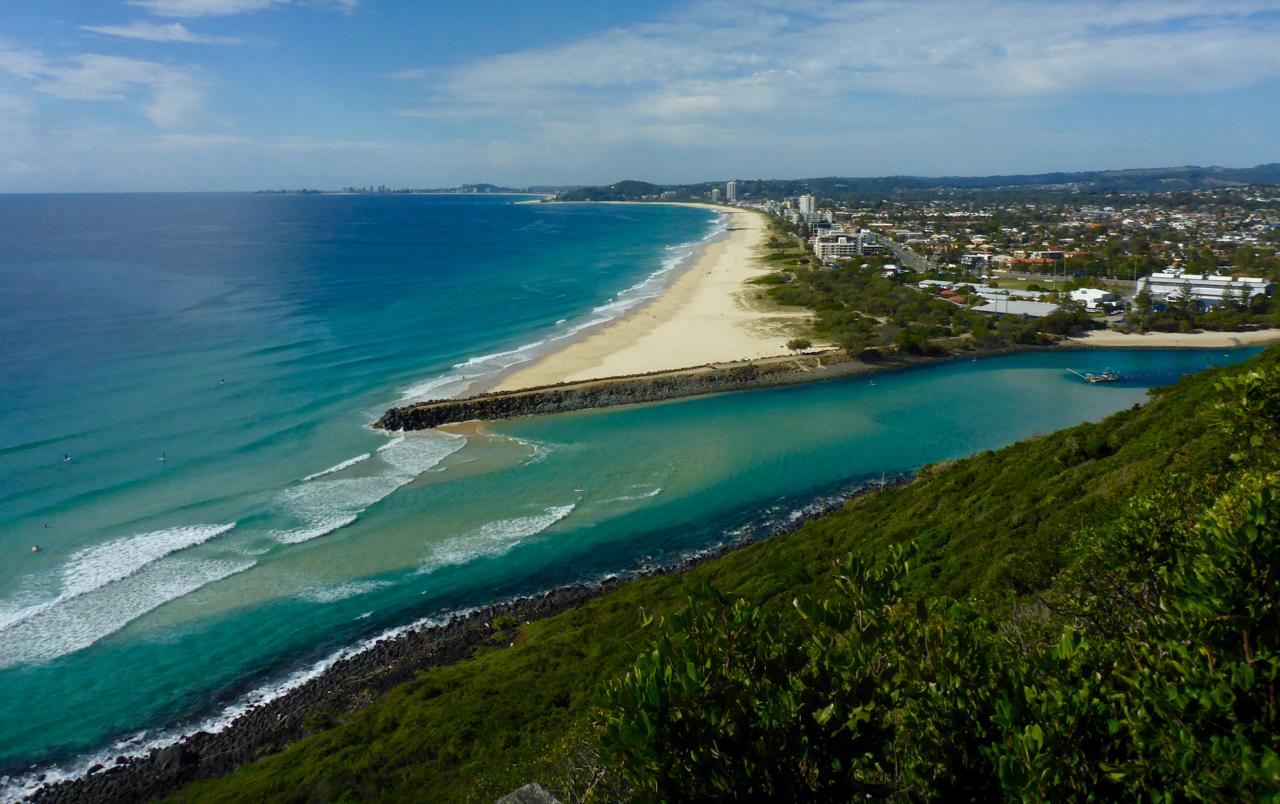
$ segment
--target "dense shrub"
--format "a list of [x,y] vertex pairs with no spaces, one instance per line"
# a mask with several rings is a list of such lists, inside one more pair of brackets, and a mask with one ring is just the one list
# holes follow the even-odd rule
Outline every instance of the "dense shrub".
[[[638,796],[671,801],[719,799],[836,800],[870,797],[1042,800],[1258,800],[1280,796],[1280,474],[1280,372],[1271,368],[1222,380],[1217,414],[1235,466],[1224,475],[1171,476],[1159,492],[1133,499],[1119,518],[1079,534],[1077,560],[1053,582],[1036,617],[1009,617],[997,627],[978,615],[979,605],[906,594],[909,551],[894,547],[880,560],[848,558],[834,582],[834,594],[817,601],[797,596],[794,612],[767,612],[744,599],[728,601],[707,590],[679,613],[656,622],[658,639],[627,674],[609,685],[604,695],[602,751]],[[1082,451],[1092,455],[1106,446],[1090,437]]]

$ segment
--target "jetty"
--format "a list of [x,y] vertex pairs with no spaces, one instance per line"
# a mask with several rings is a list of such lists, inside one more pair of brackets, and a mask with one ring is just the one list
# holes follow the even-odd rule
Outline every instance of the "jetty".
[[850,356],[841,349],[822,352],[722,363],[642,374],[574,382],[510,391],[485,393],[460,399],[426,401],[390,409],[374,423],[374,427],[390,431],[425,429],[468,421],[501,419],[661,401],[722,392],[796,384],[860,373],[876,368],[862,356]]

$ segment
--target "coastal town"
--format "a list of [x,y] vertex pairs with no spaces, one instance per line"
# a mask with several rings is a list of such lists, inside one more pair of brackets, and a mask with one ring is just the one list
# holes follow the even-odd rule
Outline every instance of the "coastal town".
[[966,310],[989,315],[1043,318],[1060,311],[1083,311],[1101,326],[1127,331],[1190,331],[1194,329],[1243,329],[1275,326],[1280,317],[1274,291],[1280,274],[1280,192],[1270,186],[1155,193],[1132,193],[1077,199],[1071,196],[995,200],[934,198],[867,203],[843,203],[806,194],[784,199],[755,199],[741,194],[738,181],[710,191],[710,201],[754,209],[769,216],[808,253],[813,265],[830,270],[874,270],[882,276]]

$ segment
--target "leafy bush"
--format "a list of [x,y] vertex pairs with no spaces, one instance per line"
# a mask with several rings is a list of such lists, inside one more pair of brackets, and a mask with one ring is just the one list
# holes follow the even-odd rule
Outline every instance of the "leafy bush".
[[978,615],[978,604],[906,595],[909,551],[896,546],[881,561],[849,558],[834,581],[834,595],[815,602],[797,596],[794,613],[766,612],[743,598],[732,602],[707,589],[677,614],[657,621],[658,639],[626,675],[607,686],[604,695],[602,752],[639,796],[665,800],[719,799],[840,800],[869,797],[1047,800],[1255,800],[1280,798],[1280,566],[1280,370],[1262,369],[1220,381],[1217,388],[1231,397],[1215,405],[1237,467],[1226,475],[1171,476],[1157,493],[1135,498],[1117,520],[1081,533],[1078,560],[1052,584],[1040,614],[993,625]]

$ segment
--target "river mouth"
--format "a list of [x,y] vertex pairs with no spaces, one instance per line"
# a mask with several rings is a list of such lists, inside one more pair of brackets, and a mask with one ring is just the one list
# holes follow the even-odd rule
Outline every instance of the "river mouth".
[[[1078,352],[1029,353],[918,368],[812,385],[492,423],[461,438],[465,444],[374,504],[358,522],[258,557],[259,564],[163,606],[87,648],[38,664],[0,671],[8,696],[0,714],[17,727],[6,731],[8,773],[80,754],[107,743],[118,754],[148,744],[176,724],[194,723],[245,692],[246,679],[279,680],[342,649],[417,620],[654,566],[723,544],[754,517],[788,516],[835,488],[1000,446],[1129,407],[1146,399],[1146,385],[1167,384],[1204,367],[1205,359],[1238,362],[1258,349],[1229,353],[1118,351],[1086,354],[1132,378],[1132,382],[1090,386],[1067,373],[1083,359]],[[83,697],[85,678],[118,679],[130,709],[104,712],[104,705],[70,708],[71,728],[35,752],[17,747],[46,732],[13,702]],[[128,696],[132,686],[108,670],[123,666],[146,685],[181,685],[186,694],[161,706]],[[375,470],[372,458],[310,482],[332,482]],[[208,543],[226,550],[229,532]]]

